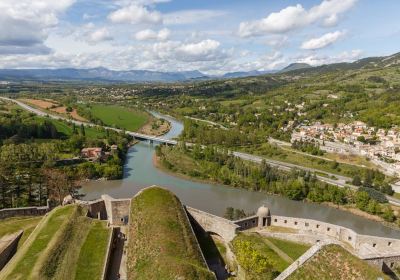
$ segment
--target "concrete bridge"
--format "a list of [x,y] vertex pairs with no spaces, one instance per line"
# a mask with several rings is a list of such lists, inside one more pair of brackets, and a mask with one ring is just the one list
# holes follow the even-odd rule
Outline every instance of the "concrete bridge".
[[[15,103],[26,110],[38,115],[47,117],[58,120],[63,120],[78,125],[82,125],[90,127],[102,127],[105,129],[120,132],[124,132],[140,140],[145,140],[162,144],[173,145],[177,145],[178,141],[169,139],[162,137],[152,136],[131,131],[128,131],[112,127],[96,125],[96,124],[68,119],[64,117],[49,114],[17,100],[4,97],[0,97],[1,99]],[[264,161],[270,165],[278,168],[282,170],[289,171],[294,168],[312,172],[316,174],[322,171],[313,168],[309,168],[299,165],[269,159],[241,152],[231,151],[232,155],[246,161],[249,161],[257,163]],[[347,177],[323,171],[327,176],[316,175],[317,179],[323,182],[340,187],[349,187],[353,189],[358,189],[358,187],[346,183],[352,181],[352,178]],[[385,195],[390,204],[400,206],[400,200],[388,195]],[[188,143],[185,144],[189,146],[194,144]]]
[[118,132],[124,132],[132,136],[137,139],[142,140],[147,140],[153,142],[172,145],[176,145],[178,141],[169,139],[162,137],[153,136],[139,133],[131,131],[124,131],[124,130],[112,127],[97,125],[92,123],[79,121],[70,119],[60,116],[52,115],[35,108],[20,101],[13,99],[4,97],[0,97],[1,99],[15,103],[24,109],[39,116],[48,117],[52,119],[65,121],[79,125],[83,125],[89,127],[103,127],[104,129],[111,130]]

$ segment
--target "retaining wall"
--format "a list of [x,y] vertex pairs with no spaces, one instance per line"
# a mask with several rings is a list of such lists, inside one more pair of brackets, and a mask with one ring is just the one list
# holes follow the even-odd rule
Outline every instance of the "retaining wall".
[[17,233],[5,236],[0,239],[0,249],[1,247],[0,256],[0,270],[5,266],[15,253],[17,249],[18,243],[23,233],[22,229]]
[[373,236],[361,235],[350,229],[340,226],[332,224],[309,219],[296,218],[281,216],[273,216],[271,218],[271,225],[274,226],[284,227],[298,230],[302,232],[320,234],[330,237],[350,245],[360,257],[365,259],[380,256],[380,257],[394,254],[400,255],[400,240],[396,239]]
[[44,207],[29,207],[13,208],[9,208],[1,209],[0,212],[0,219],[11,218],[11,217],[22,216],[38,216],[45,215],[49,210],[50,209],[46,206],[42,206]]
[[200,210],[186,206],[186,208],[191,217],[196,220],[196,221],[205,231],[217,234],[223,238],[226,242],[230,242],[236,236],[237,230],[239,226],[228,220],[218,216],[216,216]]

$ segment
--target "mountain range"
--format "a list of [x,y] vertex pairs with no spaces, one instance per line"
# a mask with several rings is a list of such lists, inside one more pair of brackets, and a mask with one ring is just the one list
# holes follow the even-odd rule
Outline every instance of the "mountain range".
[[297,73],[314,71],[321,72],[340,70],[348,70],[365,68],[384,67],[400,64],[400,52],[396,54],[382,57],[374,57],[364,58],[351,63],[337,63],[313,67],[305,63],[293,63],[282,69],[277,71],[253,71],[233,72],[227,73],[221,76],[210,76],[197,71],[167,72],[140,70],[116,71],[101,67],[97,68],[85,69],[66,68],[58,69],[0,69],[0,80],[7,81],[70,81],[115,82],[177,82],[195,80],[215,79],[222,78],[224,79],[257,76],[274,73]]

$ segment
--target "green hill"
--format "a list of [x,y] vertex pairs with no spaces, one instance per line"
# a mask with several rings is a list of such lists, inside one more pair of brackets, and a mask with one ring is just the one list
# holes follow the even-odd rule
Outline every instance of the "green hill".
[[215,279],[214,275],[208,269],[202,257],[200,249],[193,234],[181,203],[177,197],[169,191],[158,187],[152,187],[142,191],[142,192],[132,199],[131,205],[130,216],[129,237],[127,265],[128,275],[128,280],[175,279],[183,279],[200,280]]

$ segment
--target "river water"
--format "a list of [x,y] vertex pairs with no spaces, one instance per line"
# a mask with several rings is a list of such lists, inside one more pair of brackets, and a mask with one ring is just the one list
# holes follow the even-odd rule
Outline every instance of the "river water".
[[[148,142],[142,141],[129,149],[124,167],[124,176],[123,180],[105,181],[93,181],[85,183],[82,190],[86,194],[85,199],[90,200],[99,198],[103,194],[108,194],[115,198],[124,198],[131,197],[146,186],[157,185],[167,188],[176,194],[184,204],[221,216],[227,207],[231,207],[243,209],[249,213],[254,212],[263,204],[270,208],[271,214],[314,219],[350,228],[361,234],[400,238],[400,231],[389,228],[379,223],[330,207],[317,204],[293,201],[283,197],[267,195],[267,194],[224,186],[190,181],[167,174],[155,168],[153,164],[154,146]],[[182,123],[168,116],[152,113],[158,117],[163,117],[171,122],[172,128],[164,137],[171,139],[178,136],[183,128]]]

